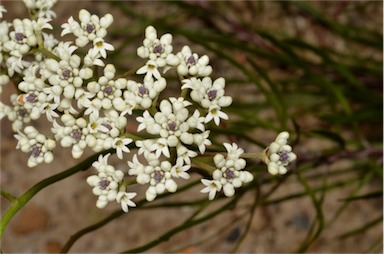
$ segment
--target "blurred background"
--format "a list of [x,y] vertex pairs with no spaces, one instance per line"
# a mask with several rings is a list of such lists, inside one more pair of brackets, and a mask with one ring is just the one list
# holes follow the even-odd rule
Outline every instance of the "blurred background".
[[[55,38],[60,38],[60,26],[71,16],[78,20],[78,11],[83,8],[100,16],[110,12],[115,19],[105,40],[116,46],[106,62],[116,65],[119,75],[144,62],[136,55],[136,50],[142,43],[145,27],[152,24],[160,35],[168,32],[174,35],[173,45],[176,52],[186,45],[199,55],[208,54],[213,70],[212,78],[225,77],[227,93],[235,99],[233,105],[225,110],[231,117],[219,128],[212,126],[214,144],[218,146],[221,142],[235,141],[248,152],[262,151],[281,130],[288,130],[291,134],[291,142],[298,159],[287,175],[277,177],[268,175],[265,165],[249,158],[247,169],[255,175],[255,181],[245,188],[237,191],[237,196],[231,199],[220,197],[210,203],[205,202],[206,196],[199,193],[201,186],[194,186],[187,190],[139,207],[82,236],[71,248],[70,252],[119,252],[124,251],[147,252],[210,253],[214,252],[263,253],[317,252],[326,253],[377,253],[382,251],[383,127],[383,23],[383,6],[381,1],[165,1],[59,1],[54,8],[58,18],[53,21]],[[7,253],[59,252],[73,234],[109,216],[120,207],[112,203],[102,211],[95,207],[96,198],[85,181],[90,172],[84,171],[51,186],[39,193],[14,217],[6,231],[2,244],[3,251]],[[9,121],[5,119],[1,121],[1,188],[18,197],[38,181],[69,168],[81,160],[71,160],[69,149],[56,150],[54,163],[30,169],[26,167],[27,155],[15,150],[16,144]],[[1,1],[8,11],[4,16],[7,21],[28,16],[22,1]],[[168,73],[169,94],[175,94],[181,83]],[[114,166],[126,172],[126,162],[115,160]],[[197,211],[201,213],[197,224],[187,219]],[[14,91],[10,85],[2,94],[2,102]],[[1,198],[1,213],[8,208],[8,200]],[[137,128],[135,121],[129,121],[128,130],[133,131]],[[45,123],[36,123],[37,128],[49,130]],[[145,187],[134,189],[143,197]],[[198,180],[199,176],[195,175],[192,180]]]

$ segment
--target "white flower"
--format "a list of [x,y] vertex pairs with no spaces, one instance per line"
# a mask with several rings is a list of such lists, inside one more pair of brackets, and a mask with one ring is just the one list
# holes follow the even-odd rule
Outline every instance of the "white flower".
[[112,148],[116,149],[116,153],[119,159],[123,159],[123,156],[122,152],[129,153],[130,151],[127,146],[129,144],[132,142],[132,139],[128,138],[124,138],[118,137],[114,139],[113,142]]
[[206,77],[201,80],[193,77],[192,78],[183,80],[183,84],[182,89],[191,89],[190,95],[193,100],[198,103],[204,108],[208,110],[208,113],[205,118],[203,122],[207,123],[213,120],[217,126],[220,124],[220,119],[228,120],[228,115],[220,110],[224,107],[228,107],[232,102],[232,98],[229,96],[224,96],[225,81],[224,78],[218,78],[213,83],[211,77]]
[[166,86],[166,81],[163,77],[157,80],[155,82],[152,78],[144,79],[144,83],[142,84],[128,79],[127,85],[128,91],[124,92],[124,98],[128,105],[135,105],[139,106],[144,109],[147,109],[151,107],[154,100],[159,96],[160,92],[164,90]]
[[126,213],[129,211],[129,206],[132,207],[136,207],[136,204],[130,199],[133,199],[137,194],[138,193],[130,192],[119,191],[117,195],[116,200],[119,203],[121,203],[122,210]]
[[27,165],[30,167],[34,167],[41,163],[51,163],[54,157],[52,151],[56,146],[56,140],[50,139],[38,132],[35,128],[31,126],[27,126],[24,130],[25,135],[19,131],[18,134],[15,134],[15,137],[18,141],[16,148],[20,149],[22,151],[27,153],[31,153],[31,156],[29,157]]
[[171,172],[172,176],[178,178],[189,179],[190,177],[190,176],[187,172],[190,168],[192,166],[188,165],[183,165],[183,160],[177,160],[175,165],[173,165],[170,172]]
[[235,188],[239,188],[245,183],[251,182],[253,180],[253,176],[250,172],[243,170],[246,165],[246,161],[240,157],[244,150],[240,148],[238,148],[237,144],[233,143],[232,144],[224,143],[224,145],[228,152],[227,156],[220,154],[215,155],[213,160],[216,166],[216,170],[212,173],[213,180],[218,181],[223,188],[224,195],[228,197],[232,197],[235,193]]
[[128,173],[131,175],[137,175],[136,179],[137,183],[141,184],[145,184],[149,183],[149,186],[145,194],[148,201],[152,201],[160,194],[164,193],[166,190],[170,192],[176,192],[177,188],[177,184],[172,178],[171,170],[173,165],[168,161],[164,161],[160,162],[155,155],[146,157],[149,165],[145,166],[138,161],[135,155],[132,162],[128,162],[129,167]]
[[113,45],[105,42],[104,39],[100,38],[96,38],[93,42],[93,47],[91,50],[91,56],[95,57],[98,53],[99,54],[104,58],[108,57],[106,51],[113,51],[114,49]]
[[198,155],[197,152],[187,149],[186,147],[180,144],[177,147],[177,160],[181,160],[185,162],[187,164],[191,164],[191,160],[190,158],[196,157]]
[[147,80],[152,78],[152,76],[157,79],[161,79],[161,75],[158,69],[158,66],[156,62],[152,60],[149,60],[144,66],[137,70],[136,74],[146,74],[144,79]]
[[68,22],[62,25],[63,30],[61,36],[72,33],[77,37],[75,41],[76,45],[80,47],[84,47],[88,42],[98,40],[103,38],[108,34],[106,29],[110,26],[113,21],[113,17],[111,14],[107,14],[101,18],[96,15],[91,15],[87,10],[83,9],[79,11],[79,16],[80,24],[71,17],[68,20]]
[[148,111],[144,111],[143,116],[140,116],[136,118],[137,122],[141,123],[138,126],[137,130],[138,132],[143,130],[146,129],[148,133],[153,134],[159,133],[154,129],[155,120],[152,117]]
[[155,143],[150,147],[150,152],[155,151],[156,156],[158,159],[161,155],[162,154],[168,158],[170,157],[170,153],[168,145],[167,139],[163,138],[158,138],[160,139],[156,139]]
[[201,181],[206,187],[199,192],[205,193],[209,193],[209,200],[213,200],[216,194],[216,192],[218,192],[221,190],[222,186],[223,185],[219,182],[221,181],[213,180],[201,179]]
[[64,124],[64,126],[59,125],[54,119],[53,123],[53,127],[51,129],[54,134],[57,141],[60,140],[60,144],[64,147],[68,147],[72,146],[72,154],[73,158],[78,158],[82,155],[84,150],[88,146],[86,141],[88,133],[87,126],[87,121],[83,118],[75,119],[72,115],[68,114],[64,114],[61,118]]
[[138,56],[142,58],[147,58],[154,63],[156,67],[166,67],[175,66],[179,64],[179,58],[175,56],[172,52],[173,48],[171,44],[172,42],[172,34],[165,34],[160,37],[160,39],[157,38],[157,30],[152,26],[148,26],[145,31],[145,38],[143,42],[143,46],[139,47],[137,51]]
[[56,16],[55,12],[51,10],[54,5],[57,1],[58,0],[23,0],[23,1],[31,14],[33,15],[37,14],[39,18],[40,17],[48,17],[46,18],[56,17]]
[[273,175],[280,174],[285,174],[287,171],[287,166],[293,161],[297,158],[296,154],[292,152],[292,147],[289,145],[287,143],[289,136],[288,132],[285,131],[278,134],[275,141],[270,144],[268,148],[265,149],[264,154],[263,161],[267,164],[269,173]]
[[210,132],[209,130],[199,134],[193,134],[193,138],[194,142],[198,147],[201,154],[204,154],[206,149],[206,146],[208,146],[212,144],[210,140],[208,139],[209,137]]
[[[96,175],[89,176],[86,180],[89,185],[93,187],[93,192],[98,198],[96,205],[99,208],[104,208],[109,201],[117,200],[117,197],[119,186],[125,174],[121,171],[116,169],[112,166],[107,163],[108,157],[112,154],[108,154],[104,156],[100,155],[97,161],[92,164],[99,173]],[[120,200],[124,197],[121,195]]]
[[212,72],[212,68],[209,64],[208,66],[209,60],[208,56],[205,55],[199,58],[199,57],[196,53],[192,53],[190,48],[188,47],[190,46],[184,46],[181,51],[182,52],[177,53],[178,58],[179,56],[180,61],[179,65],[177,67],[177,71],[179,75],[183,76],[187,76],[204,77],[209,76]]
[[226,113],[222,112],[220,107],[216,105],[213,105],[209,108],[207,116],[205,118],[205,123],[211,122],[210,121],[213,119],[216,125],[219,125],[220,123],[220,119],[228,120],[228,116]]

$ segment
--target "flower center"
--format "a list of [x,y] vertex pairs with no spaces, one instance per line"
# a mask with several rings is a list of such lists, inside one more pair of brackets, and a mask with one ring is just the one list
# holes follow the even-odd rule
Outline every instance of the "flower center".
[[149,94],[149,90],[145,87],[144,86],[140,86],[139,89],[139,93],[142,97],[143,96],[147,94]]
[[62,75],[65,80],[68,80],[71,76],[71,71],[69,70],[63,70]]
[[175,122],[172,122],[168,124],[168,130],[173,131],[177,130],[176,129],[177,125]]
[[206,94],[208,95],[208,99],[211,101],[212,101],[216,98],[217,94],[217,90],[211,90]]
[[159,54],[163,53],[164,50],[161,44],[159,44],[155,46],[153,50],[154,53]]
[[96,47],[99,48],[103,48],[104,44],[103,46],[103,41],[99,41],[95,43]]
[[233,171],[229,169],[228,168],[225,172],[225,176],[227,179],[231,179],[235,177],[235,175]]
[[33,157],[37,157],[40,153],[41,151],[41,147],[35,146],[32,148],[32,153],[31,153]]
[[37,101],[37,99],[35,94],[31,93],[32,94],[28,94],[26,97],[26,101],[30,103],[38,102]]
[[113,91],[112,87],[108,86],[106,86],[103,91],[106,95],[111,95]]
[[22,33],[15,33],[15,39],[19,42],[20,42],[27,37]]
[[283,151],[278,153],[279,155],[279,160],[282,162],[286,162],[289,158],[289,156],[286,152]]
[[100,189],[105,190],[109,185],[110,183],[111,182],[105,179],[101,180],[99,183]]
[[82,135],[82,133],[77,129],[72,132],[72,137],[77,141],[79,141],[81,139]]
[[27,113],[26,109],[22,108],[23,109],[19,109],[17,112],[19,116],[24,117]]
[[86,25],[86,29],[87,33],[92,33],[94,31],[95,27],[93,24],[89,23]]
[[161,171],[155,171],[154,174],[154,178],[157,183],[161,181],[163,179],[163,175]]
[[195,65],[196,63],[196,61],[193,55],[191,55],[187,60],[187,64],[190,65]]

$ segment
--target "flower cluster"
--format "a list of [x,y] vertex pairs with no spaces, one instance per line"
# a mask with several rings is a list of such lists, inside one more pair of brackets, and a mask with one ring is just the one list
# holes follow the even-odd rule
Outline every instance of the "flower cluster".
[[280,174],[287,174],[287,167],[292,161],[296,160],[296,154],[292,152],[292,147],[289,145],[287,143],[289,136],[288,132],[284,131],[284,132],[279,133],[274,142],[271,143],[268,148],[265,149],[264,154],[264,162],[267,164],[269,173],[273,175]]
[[[178,52],[174,52],[172,35],[168,33],[160,36],[153,26],[146,27],[143,43],[137,50],[137,55],[146,61],[136,72],[136,80],[129,79],[128,74],[118,75],[115,65],[108,63],[108,52],[114,50],[113,45],[107,42],[107,30],[113,22],[113,17],[110,13],[100,17],[83,9],[79,11],[78,20],[71,16],[62,26],[61,36],[74,35],[72,42],[57,39],[45,30],[54,28],[50,23],[55,14],[51,9],[57,0],[24,0],[31,16],[22,20],[16,19],[11,23],[0,21],[0,90],[12,79],[17,82],[17,92],[10,96],[11,106],[0,102],[0,119],[6,117],[11,121],[18,141],[17,148],[29,154],[28,167],[34,167],[41,163],[50,163],[54,157],[52,151],[58,143],[63,147],[71,147],[72,158],[80,158],[87,148],[99,153],[113,148],[118,158],[123,161],[125,154],[135,151],[133,159],[127,162],[126,174],[107,162],[111,154],[101,155],[93,165],[97,173],[88,177],[86,182],[93,188],[93,192],[98,198],[95,206],[102,208],[112,201],[120,203],[123,211],[127,212],[129,207],[134,207],[135,192],[127,192],[129,182],[126,178],[135,178],[137,184],[147,185],[146,200],[151,201],[164,192],[176,192],[178,187],[176,179],[189,179],[191,169],[197,165],[212,174],[212,179],[201,179],[205,187],[201,192],[209,192],[209,199],[213,199],[217,192],[223,190],[225,196],[232,197],[236,189],[253,180],[253,175],[245,170],[246,162],[242,157],[244,151],[235,144],[223,143],[228,153],[212,155],[215,169],[199,160],[212,143],[210,126],[230,118],[224,111],[232,102],[232,98],[225,94],[225,79],[221,77],[212,80],[210,76],[213,71],[207,55],[199,56],[186,45]],[[287,135],[280,134],[278,138],[269,148],[266,162],[271,173],[284,173],[289,162],[295,159],[290,146],[286,145]],[[168,82],[162,75],[172,69],[180,80],[179,95],[167,98],[161,96]],[[30,123],[42,119],[51,124],[51,133],[44,135],[32,127]],[[135,126],[127,120],[136,121],[137,129],[135,134],[128,132],[127,125]],[[6,10],[0,6],[0,16]]]
[[201,179],[202,183],[207,187],[200,191],[204,193],[209,192],[209,199],[212,200],[215,196],[216,192],[223,190],[225,196],[229,197],[233,196],[235,192],[235,188],[239,188],[245,183],[251,182],[253,180],[253,176],[250,172],[242,170],[246,165],[246,161],[240,157],[244,152],[244,150],[240,148],[234,142],[232,145],[228,143],[223,143],[227,151],[227,156],[220,154],[214,155],[214,162],[216,166],[216,169],[213,173],[213,180]]

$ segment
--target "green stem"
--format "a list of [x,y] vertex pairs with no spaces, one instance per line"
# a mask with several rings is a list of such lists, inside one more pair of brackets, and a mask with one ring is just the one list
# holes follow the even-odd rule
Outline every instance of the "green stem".
[[162,242],[167,240],[174,235],[188,228],[190,228],[194,226],[204,222],[208,220],[225,211],[235,204],[242,195],[239,195],[232,199],[222,206],[210,213],[198,219],[192,219],[192,220],[189,218],[178,226],[170,230],[162,235],[156,239],[136,248],[124,251],[123,253],[140,253],[153,247]]
[[43,47],[44,46],[39,46],[38,51],[39,51],[45,55],[57,61],[60,61],[61,60],[60,57],[57,56],[50,51]]
[[93,155],[89,157],[75,166],[68,169],[62,172],[47,178],[39,182],[32,187],[22,195],[14,200],[11,205],[5,213],[2,218],[0,224],[0,238],[1,240],[7,225],[17,212],[31,199],[40,191],[46,187],[56,182],[66,178],[82,170],[88,169],[92,164],[97,159],[100,154],[104,154],[112,152],[112,148],[111,150],[107,150]]
[[11,202],[14,202],[16,199],[16,197],[7,192],[2,189],[0,189],[1,195]]
[[[107,224],[117,218],[125,214],[120,208],[105,218],[94,224],[82,229],[71,236],[69,240],[65,243],[64,247],[60,250],[60,253],[67,253],[70,249],[75,243],[78,240],[83,236],[91,232],[96,230],[101,227]],[[185,191],[189,189],[199,183],[201,181],[195,181],[193,182],[188,184],[182,187],[178,190],[178,193]],[[144,206],[148,202],[144,199],[143,199],[136,203],[136,208],[138,208]],[[172,195],[172,193],[167,192],[157,197],[157,200],[167,196]]]
[[133,75],[134,74],[142,67],[143,67],[143,64],[139,64],[141,65],[138,65],[132,69],[128,71],[117,77],[115,78],[117,79],[122,78],[126,78]]

